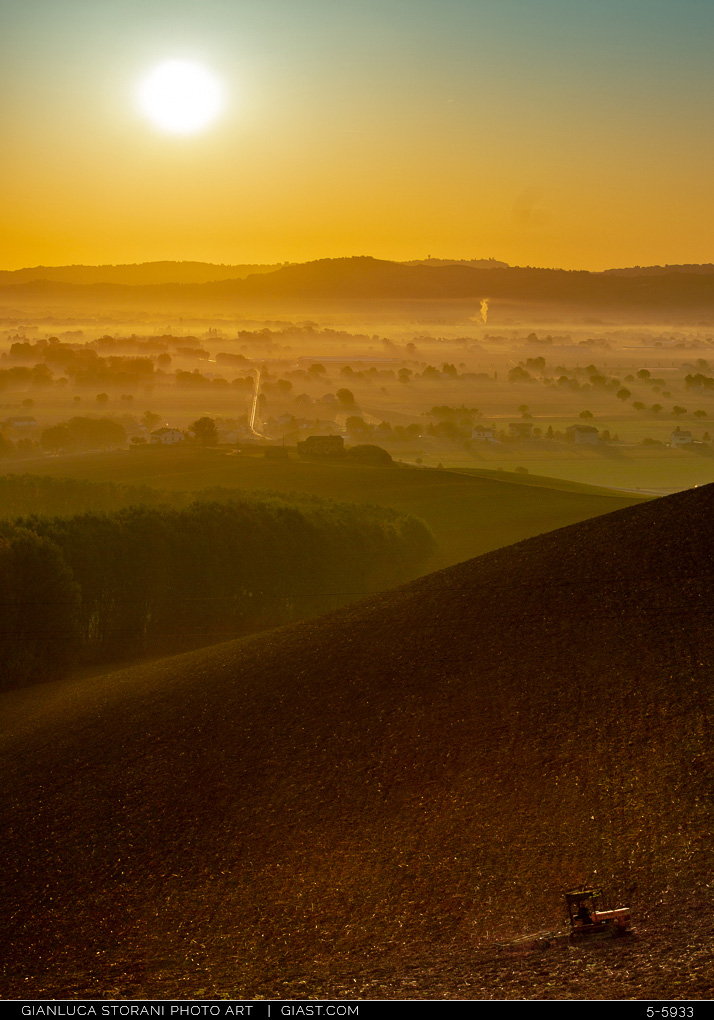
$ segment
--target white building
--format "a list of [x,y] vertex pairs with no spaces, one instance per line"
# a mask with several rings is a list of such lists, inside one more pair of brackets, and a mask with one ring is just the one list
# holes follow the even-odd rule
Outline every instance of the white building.
[[599,440],[599,431],[595,426],[589,425],[573,425],[566,428],[566,433],[570,435],[576,444],[585,444],[596,445]]
[[692,432],[685,430],[683,430],[678,427],[671,434],[670,440],[672,447],[679,447],[693,443]]
[[36,419],[31,416],[13,416],[0,423],[4,426],[13,429],[26,429],[35,427],[37,423]]
[[472,430],[472,439],[480,441],[486,441],[495,442],[495,431],[494,427],[486,426],[475,426]]
[[150,436],[150,444],[173,444],[185,441],[185,434],[179,430],[166,427],[162,427],[152,432]]

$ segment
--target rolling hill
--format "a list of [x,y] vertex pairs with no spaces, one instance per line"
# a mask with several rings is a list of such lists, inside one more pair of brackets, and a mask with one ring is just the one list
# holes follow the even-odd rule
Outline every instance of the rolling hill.
[[0,270],[0,285],[14,285],[42,280],[81,285],[104,283],[139,286],[173,283],[204,283],[219,280],[242,278],[250,274],[274,271],[278,266],[254,264],[233,265],[215,264],[191,261],[162,261],[135,264],[89,266],[82,265],[29,267],[15,270]]
[[[711,873],[714,789],[712,652],[714,648],[714,485],[617,511],[462,563],[315,621],[104,676],[4,695],[3,785],[8,803],[3,836],[2,907],[6,946],[1,990],[8,997],[547,998],[710,998],[713,990]],[[638,932],[625,940],[561,946],[515,958],[496,952],[494,940],[563,924],[562,890],[588,881],[605,887],[618,901],[630,901]]]
[[[193,261],[156,261],[146,263],[124,264],[49,266],[26,267],[13,270],[0,270],[0,284],[15,284],[43,280],[77,284],[108,283],[127,285],[146,285],[172,283],[203,283],[231,279],[240,279],[252,274],[276,271],[284,264],[217,264]],[[434,259],[406,261],[405,265],[459,265],[474,268],[508,268],[508,264],[491,258],[468,260]],[[682,267],[694,271],[699,267]]]
[[[666,310],[689,314],[710,311],[714,305],[714,274],[703,272],[668,272],[663,275],[624,275],[527,267],[480,268],[465,264],[404,264],[362,256],[289,264],[265,272],[265,267],[209,267],[209,277],[201,282],[191,282],[193,270],[181,272],[179,282],[158,282],[138,286],[136,272],[125,266],[119,274],[60,271],[28,279],[25,270],[0,280],[0,304],[10,308],[29,306],[89,308],[112,307],[173,310],[238,310],[287,301],[297,306],[308,302],[421,301],[479,301],[484,297],[501,302],[537,306],[545,304],[612,312],[660,313]],[[224,272],[235,272],[236,276],[227,278]],[[239,270],[246,276],[236,279]]]

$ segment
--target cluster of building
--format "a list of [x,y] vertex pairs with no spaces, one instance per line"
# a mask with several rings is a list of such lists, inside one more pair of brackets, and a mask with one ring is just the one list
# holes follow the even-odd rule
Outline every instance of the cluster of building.
[[[598,428],[592,425],[584,424],[575,424],[566,428],[565,433],[576,445],[596,445],[600,440],[600,434]],[[508,425],[509,436],[513,439],[520,440],[533,438],[533,423],[528,421],[519,421]],[[671,433],[670,441],[671,447],[681,447],[691,444],[694,440],[691,432],[678,427]],[[495,427],[478,425],[472,429],[472,439],[487,442],[496,442],[496,432]]]
[[[341,456],[344,452],[344,441],[341,436],[333,435],[308,436],[305,441],[297,444],[299,451],[307,455],[321,457]],[[600,433],[596,426],[585,424],[574,424],[564,430],[576,445],[596,445],[600,440]],[[172,444],[186,440],[186,433],[166,426],[152,431],[148,441],[153,444]],[[533,439],[533,422],[522,421],[508,424],[509,437],[515,440]],[[472,429],[472,439],[484,442],[496,442],[496,430],[494,426],[477,425]],[[681,447],[691,444],[693,440],[692,432],[678,427],[671,433],[670,442],[672,447]]]
[[[566,433],[576,444],[596,444],[599,440],[599,431],[595,426],[582,424],[568,426]],[[508,424],[508,435],[515,440],[533,439],[533,432],[534,424],[529,421],[521,421]],[[475,426],[472,431],[472,438],[479,441],[496,442],[496,431],[494,426]]]

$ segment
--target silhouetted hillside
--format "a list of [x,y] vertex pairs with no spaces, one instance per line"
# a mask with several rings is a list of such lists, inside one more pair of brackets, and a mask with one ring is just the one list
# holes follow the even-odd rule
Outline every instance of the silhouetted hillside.
[[0,270],[0,285],[17,284],[41,280],[74,284],[112,283],[126,285],[144,285],[174,283],[203,283],[218,280],[241,278],[253,273],[274,271],[279,266],[254,264],[232,265],[191,262],[162,261],[136,264],[91,266],[78,265],[54,267],[41,266],[14,270]]
[[654,275],[661,276],[673,273],[692,274],[714,274],[714,263],[706,264],[678,264],[658,266],[619,268],[605,270],[603,275],[636,276],[643,276]]
[[[3,985],[6,994],[28,996],[206,996],[485,998],[709,998],[713,990],[711,955],[714,688],[710,664],[714,647],[714,485],[613,513],[497,551],[307,624],[107,676],[93,690],[79,682],[31,699],[5,697],[4,785],[10,806],[2,884],[7,948]],[[495,938],[563,925],[562,889],[593,881],[633,907],[637,936],[506,959],[492,948]]]
[[431,258],[416,260],[407,260],[402,264],[409,265],[425,265],[429,266],[444,265],[456,265],[469,266],[475,268],[508,268],[508,263],[499,261],[493,258],[481,259],[443,259]]
[[286,265],[273,271],[253,272],[244,279],[225,279],[201,283],[167,283],[139,286],[102,282],[81,284],[42,279],[0,286],[0,305],[15,307],[24,303],[39,304],[46,308],[58,305],[85,309],[104,305],[170,309],[235,307],[235,302],[330,300],[442,300],[483,299],[579,306],[594,309],[660,311],[664,309],[708,310],[714,307],[714,274],[676,272],[660,275],[635,276],[535,268],[474,268],[468,265],[415,265],[395,263],[363,256]]
[[405,265],[362,257],[347,259],[328,259],[304,264],[287,266],[271,274],[250,277],[241,282],[212,285],[216,294],[232,288],[236,295],[274,297],[352,298],[431,299],[481,298],[553,302],[588,305],[654,307],[681,303],[714,304],[714,276],[698,274],[674,274],[662,277],[624,278],[587,272],[515,267],[480,269],[465,265]]

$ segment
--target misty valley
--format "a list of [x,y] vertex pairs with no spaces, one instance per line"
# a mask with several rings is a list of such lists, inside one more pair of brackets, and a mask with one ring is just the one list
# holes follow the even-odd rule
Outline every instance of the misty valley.
[[[1,986],[8,997],[185,998],[337,998],[706,997],[711,992],[710,883],[712,816],[712,511],[714,471],[714,322],[710,272],[545,275],[498,264],[397,263],[344,259],[302,265],[232,267],[237,277],[219,280],[201,263],[69,268],[0,278],[0,561],[4,777],[9,800],[1,897],[9,939]],[[599,887],[633,916],[634,932],[599,943],[571,940],[563,916],[563,889]],[[546,928],[563,936],[535,955],[519,937]]]

